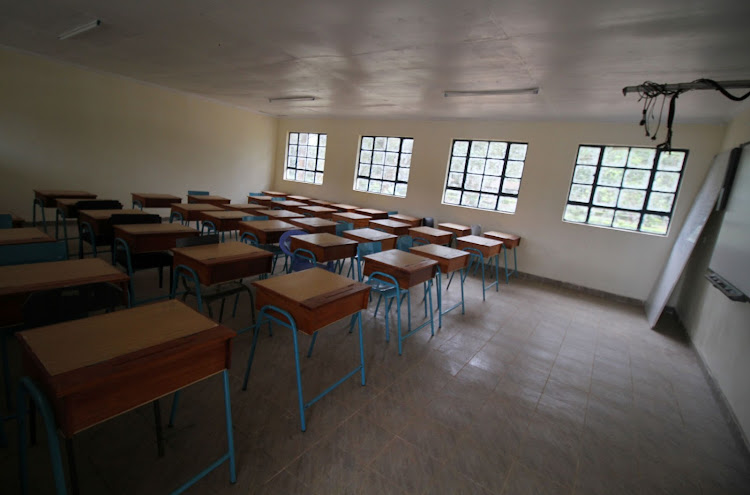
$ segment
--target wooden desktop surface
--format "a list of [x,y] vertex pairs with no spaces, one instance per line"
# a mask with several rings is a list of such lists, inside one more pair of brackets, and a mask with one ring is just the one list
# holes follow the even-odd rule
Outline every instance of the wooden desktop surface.
[[273,191],[263,190],[265,191],[261,191],[264,195],[274,197],[286,197],[287,195],[286,193],[277,191]]
[[445,245],[449,244],[451,242],[453,234],[450,232],[429,227],[414,227],[409,229],[409,234],[413,237],[420,237],[434,244]]
[[38,228],[30,227],[18,228],[0,229],[0,245],[10,245],[31,243],[54,242],[55,239]]
[[307,201],[310,205],[331,207],[332,203],[330,201],[315,199],[311,199]]
[[359,242],[380,242],[383,251],[395,249],[398,236],[370,228],[362,228],[346,231],[342,234],[347,238]]
[[178,212],[182,214],[183,220],[188,221],[199,220],[202,211],[223,211],[225,210],[224,206],[230,206],[226,205],[218,206],[213,204],[193,203],[188,203],[184,204],[171,204],[171,212]]
[[143,207],[160,208],[170,208],[173,204],[182,202],[182,198],[180,197],[168,194],[150,193],[131,193],[132,199],[140,202]]
[[318,262],[327,262],[356,256],[357,246],[357,242],[328,233],[319,233],[294,236],[291,237],[290,249],[293,251],[299,248],[304,248],[314,253]]
[[51,208],[56,206],[56,200],[59,198],[74,198],[93,199],[97,198],[97,195],[86,191],[74,190],[34,190],[36,199],[41,199],[45,207]]
[[324,233],[335,234],[337,223],[332,221],[314,217],[306,217],[304,218],[291,218],[287,221],[292,224],[301,228],[310,233]]
[[347,204],[341,204],[335,203],[337,204],[332,204],[328,206],[330,207],[343,212],[356,212],[354,211],[358,209],[361,207]]
[[389,214],[385,211],[376,209],[366,208],[356,209],[355,212],[360,214],[369,216],[372,219],[387,219]]
[[231,241],[230,242],[177,248],[171,249],[174,254],[173,266],[185,265],[195,270],[202,284],[209,285],[271,272],[273,256],[271,252],[241,242]]
[[258,239],[260,244],[273,244],[278,243],[281,236],[286,231],[299,229],[297,227],[283,220],[275,220],[252,221],[241,221],[239,224],[239,229],[241,233],[245,232],[249,232],[255,235]]
[[459,224],[451,223],[441,223],[437,225],[439,229],[442,230],[448,231],[454,234],[458,237],[463,236],[467,236],[471,234],[471,228],[468,226]]
[[369,221],[369,227],[374,228],[379,228],[391,234],[399,236],[403,235],[407,235],[410,227],[410,224],[390,219],[375,219]]
[[199,230],[176,223],[164,223],[162,224],[145,224],[117,225],[113,227],[115,237],[122,238],[128,245],[132,254],[159,251],[165,251],[175,247],[177,238],[192,237],[197,237],[199,234]]
[[311,199],[311,198],[305,196],[297,195],[290,195],[285,197],[289,200],[301,202],[308,204],[310,203]]
[[77,217],[78,213],[78,209],[73,207],[75,205],[80,201],[84,201],[91,200],[90,198],[58,198],[56,201],[56,207],[64,213],[67,218],[73,218]]
[[178,301],[171,300],[17,333],[21,343],[25,370],[42,388],[54,408],[58,425],[66,438],[71,438],[75,433],[222,371],[230,366],[231,340],[235,332],[218,324]]
[[470,257],[469,253],[461,250],[435,244],[429,244],[425,245],[411,247],[410,251],[415,254],[437,261],[442,273],[449,273],[459,269],[466,268],[468,265]]
[[275,206],[279,206],[283,208],[290,208],[304,206],[309,206],[306,202],[291,200],[285,200],[283,201],[276,201],[273,203]]
[[139,209],[116,209],[114,210],[79,210],[78,214],[79,222],[86,222],[90,224],[94,234],[97,235],[102,235],[107,234],[110,226],[110,219],[112,215],[119,214],[148,215],[153,214]]
[[303,214],[286,210],[279,210],[265,209],[263,210],[258,210],[257,213],[259,215],[264,215],[270,217],[270,218],[281,219],[304,218]]
[[395,214],[388,217],[392,220],[394,220],[409,224],[412,227],[416,227],[421,226],[422,222],[422,218],[419,218],[407,215],[401,214]]
[[340,319],[367,308],[370,286],[318,268],[270,278],[266,280],[253,282],[256,289],[256,309],[270,304],[289,312],[295,320],[298,330],[310,334]]
[[262,205],[254,204],[226,204],[221,207],[228,210],[245,212],[248,215],[255,215],[258,210],[266,209],[266,207]]
[[342,222],[352,223],[354,228],[366,228],[369,224],[371,217],[368,216],[350,212],[338,212],[332,214],[332,220],[337,221],[344,221]]
[[521,237],[517,235],[513,234],[506,233],[494,231],[489,231],[491,232],[486,232],[482,235],[485,237],[503,242],[506,248],[511,249],[520,245]]
[[200,212],[200,219],[204,221],[212,221],[219,232],[224,231],[239,230],[239,221],[241,221],[243,217],[248,216],[247,213],[240,211],[229,211],[225,210],[219,211],[207,211],[205,210]]
[[369,275],[377,271],[385,273],[394,277],[397,281],[400,288],[407,289],[426,281],[434,277],[436,273],[438,264],[437,261],[399,250],[393,249],[392,250],[384,251],[365,256],[364,275]]
[[317,206],[304,206],[302,207],[297,207],[297,211],[312,215],[319,218],[331,219],[333,213],[336,213],[336,209],[331,207]]
[[485,258],[497,255],[500,251],[504,242],[480,236],[468,235],[469,236],[458,237],[456,240],[458,249],[463,249],[469,247],[479,250]]
[[272,196],[248,196],[248,203],[251,204],[259,204],[264,206],[269,207],[270,203],[272,202],[273,198]]
[[218,206],[229,204],[231,200],[222,196],[212,195],[188,195],[187,197],[188,203],[211,204]]

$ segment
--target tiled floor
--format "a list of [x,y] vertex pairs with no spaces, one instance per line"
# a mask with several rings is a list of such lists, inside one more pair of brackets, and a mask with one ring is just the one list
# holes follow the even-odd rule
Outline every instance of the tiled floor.
[[[364,315],[367,386],[361,387],[354,377],[307,411],[308,432],[299,429],[290,331],[278,327],[271,338],[262,331],[248,391],[240,390],[251,337],[247,333],[236,338],[231,379],[238,482],[230,486],[224,466],[197,484],[188,493],[225,494],[637,494],[750,494],[750,463],[740,440],[732,435],[698,363],[698,358],[674,324],[665,323],[659,331],[649,330],[642,309],[516,278],[482,302],[479,281],[470,278],[466,284],[467,310],[463,317],[458,309],[444,319],[444,325],[431,338],[428,327],[405,343],[403,356],[397,356],[396,342],[385,343],[382,313],[375,320],[372,309]],[[169,492],[220,455],[226,446],[219,376],[189,387],[183,394],[175,428],[166,430],[167,456],[157,459],[151,406],[146,406],[82,433],[75,439],[82,493],[148,494]],[[312,358],[302,357],[305,395],[310,398],[356,365],[356,334],[349,334],[344,321],[321,332]],[[15,423],[6,423],[12,446],[0,449],[0,486],[3,494],[17,493]],[[44,440],[31,450],[33,492],[51,492],[48,456]],[[249,303],[244,299],[237,318],[226,321],[233,329],[249,325]],[[137,275],[137,288],[154,285],[152,274]],[[447,297],[454,302],[460,291],[454,285]],[[165,418],[172,399],[161,399]],[[421,288],[412,297],[415,304],[421,299]],[[308,338],[302,335],[301,345],[305,350]]]

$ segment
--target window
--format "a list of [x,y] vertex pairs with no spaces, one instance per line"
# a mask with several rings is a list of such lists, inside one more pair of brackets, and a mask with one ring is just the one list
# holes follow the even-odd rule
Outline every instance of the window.
[[361,141],[354,190],[373,193],[402,197],[406,196],[412,156],[413,138],[400,137],[362,136]]
[[664,151],[651,148],[581,145],[578,152],[567,203],[563,217],[564,221],[663,235],[667,234],[678,189],[681,181],[683,166],[687,156],[687,150]]
[[443,204],[462,206],[509,213],[515,213],[528,144],[495,141],[454,140],[448,170],[443,200]]
[[287,180],[319,184],[323,183],[327,134],[306,133],[290,132],[289,135],[285,168],[284,179]]

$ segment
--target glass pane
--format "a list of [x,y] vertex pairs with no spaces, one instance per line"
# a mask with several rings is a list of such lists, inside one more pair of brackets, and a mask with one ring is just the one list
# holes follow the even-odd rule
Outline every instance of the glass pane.
[[325,160],[319,159],[318,158],[317,163],[316,170],[320,172],[324,171],[325,164]]
[[297,163],[297,167],[298,169],[302,169],[306,168],[307,160],[306,158],[298,158]]
[[617,210],[615,214],[613,223],[613,227],[631,230],[637,230],[640,220],[641,215],[640,213]]
[[289,157],[288,162],[288,167],[296,168],[296,164],[297,158],[295,157]]
[[392,167],[386,166],[383,170],[383,179],[391,181],[395,181],[396,179],[396,175],[397,169],[396,167]]
[[479,193],[473,192],[464,192],[462,197],[461,204],[465,206],[476,207],[478,204],[479,197]]
[[508,213],[513,213],[516,211],[517,203],[517,198],[505,196],[501,196],[498,202],[497,211],[500,211]]
[[318,141],[319,146],[324,147],[327,145],[327,134],[320,134],[319,137],[319,143]]
[[452,171],[459,172],[463,172],[465,168],[466,159],[463,157],[454,157],[451,159],[451,163],[450,170]]
[[581,202],[588,203],[590,199],[592,188],[592,186],[573,184],[571,187],[569,198],[569,201]]
[[395,183],[393,182],[388,182],[384,181],[382,187],[381,193],[384,194],[393,195],[395,191]]
[[398,175],[398,180],[400,181],[404,181],[404,182],[408,181],[410,169],[406,168],[399,168]]
[[523,162],[515,161],[508,161],[507,164],[505,174],[509,177],[519,178],[522,176],[524,164]]
[[325,174],[320,173],[316,173],[315,176],[315,183],[318,184],[322,184],[323,182],[323,175]]
[[386,152],[385,164],[393,166],[395,166],[398,164],[398,160],[399,156],[398,153],[394,153],[388,152],[387,154]]
[[376,137],[374,143],[374,150],[381,151],[385,151],[386,147],[387,139],[386,137]]
[[313,183],[314,181],[315,176],[314,172],[306,172],[305,175],[305,182],[308,182]]
[[632,148],[629,156],[628,167],[632,168],[647,169],[652,169],[655,155],[655,149],[639,148]]
[[373,148],[373,143],[374,141],[372,137],[363,137],[362,140],[361,149],[364,150],[372,150]]
[[515,143],[510,146],[509,160],[516,160],[521,161],[525,160],[528,145],[524,144]]
[[370,192],[379,193],[381,189],[382,185],[382,182],[378,180],[370,180],[368,188],[369,193]]
[[372,163],[377,164],[384,164],[385,160],[385,153],[380,151],[374,151],[373,156]]
[[494,210],[497,203],[497,199],[498,199],[496,195],[482,194],[480,195],[479,208]]
[[662,152],[659,157],[658,170],[672,171],[677,172],[682,170],[683,165],[685,156],[685,152]]
[[372,152],[370,151],[361,151],[360,156],[360,162],[363,163],[371,163],[372,157]]
[[619,189],[615,188],[605,187],[597,187],[594,194],[593,203],[594,205],[603,206],[615,206],[617,202],[618,197]]
[[308,134],[306,133],[300,133],[299,136],[299,144],[302,145],[306,145],[308,141]]
[[298,133],[290,133],[289,136],[289,143],[292,144],[297,144],[298,142]]
[[488,147],[489,143],[486,141],[473,141],[471,146],[470,157],[478,157],[483,158],[487,156]]
[[300,181],[304,181],[305,175],[305,174],[304,170],[297,170],[295,180]]
[[400,149],[401,143],[401,139],[399,138],[389,137],[387,140],[387,145],[386,147],[387,151],[394,152],[398,152]]
[[650,180],[651,172],[646,170],[627,169],[624,175],[623,186],[625,187],[641,189],[646,189]]
[[573,182],[577,183],[586,184],[593,184],[596,167],[588,166],[579,166],[581,165],[575,167]]
[[358,175],[363,176],[369,176],[371,167],[370,165],[360,164],[359,168],[359,172]]
[[366,179],[358,178],[356,182],[356,189],[360,191],[366,191],[367,189],[368,184],[368,180]]
[[316,167],[316,160],[314,159],[308,159],[306,163],[306,169],[312,171],[314,171]]
[[318,144],[318,135],[311,132],[308,136],[308,145],[311,146],[317,146]]
[[402,183],[398,183],[396,186],[395,194],[396,196],[405,197],[407,194],[407,184]]
[[310,157],[315,158],[317,155],[317,147],[315,147],[309,146],[307,149],[307,156]]
[[600,208],[591,208],[591,210],[588,222],[589,224],[605,226],[611,226],[613,220],[614,210],[610,209]]
[[[403,153],[412,153],[414,140],[412,139],[404,139],[402,140],[401,151]],[[406,194],[404,188],[404,195]],[[398,195],[398,191],[397,189],[397,193]]]
[[597,165],[600,156],[601,148],[597,147],[580,146],[576,163],[586,165]]
[[659,234],[666,234],[669,222],[669,217],[665,216],[645,214],[643,218],[643,223],[640,229],[643,233],[644,232]]
[[504,142],[490,142],[488,154],[488,158],[504,159],[505,157],[508,145]]
[[460,156],[464,157],[468,154],[469,142],[467,141],[454,141],[452,156]]
[[293,169],[288,169],[286,173],[286,178],[289,180],[294,180],[296,171]]
[[652,188],[653,191],[668,192],[676,192],[679,180],[679,173],[669,172],[663,172],[659,171],[661,172],[656,172]]
[[326,148],[324,147],[319,147],[318,150],[318,158],[325,158]]
[[468,171],[470,173],[483,174],[484,168],[485,160],[480,158],[469,158]]
[[667,212],[667,213],[671,212],[672,207],[674,199],[674,194],[666,193],[662,193],[652,192],[649,198],[648,205],[648,209],[654,211]]
[[619,187],[621,184],[624,170],[623,169],[607,167],[602,167],[598,177],[597,184],[602,185],[611,186],[615,186]]
[[444,203],[451,204],[459,204],[461,194],[460,191],[450,189],[446,189],[444,197]]
[[461,188],[463,184],[463,174],[459,173],[449,173],[448,182],[448,186],[451,187]]
[[377,165],[372,165],[371,170],[370,177],[374,179],[382,179],[383,175],[383,166]]
[[485,166],[485,174],[496,176],[500,176],[503,171],[503,161],[494,159],[488,159]]
[[621,208],[632,210],[642,210],[645,199],[646,191],[638,190],[622,189],[620,193],[617,206]]
[[403,154],[402,152],[400,159],[400,166],[403,167],[410,167],[411,161],[411,154]]
[[571,222],[585,223],[587,218],[588,212],[588,207],[576,205],[570,205],[570,204],[566,206],[563,218],[565,220]]
[[297,146],[295,145],[290,145],[289,148],[288,155],[291,156],[296,156],[297,154]]
[[[485,176],[482,182],[482,186],[481,190],[484,192],[488,192],[497,194],[499,191],[501,179],[498,177]],[[493,210],[494,208],[494,202],[493,204]]]
[[613,167],[624,167],[627,161],[629,148],[627,147],[606,147],[602,159],[602,165]]
[[520,187],[520,180],[516,179],[506,178],[503,183],[502,190],[503,193],[512,194],[517,195],[519,191]]
[[482,176],[474,174],[467,174],[464,185],[464,189],[476,191],[480,190],[482,181]]

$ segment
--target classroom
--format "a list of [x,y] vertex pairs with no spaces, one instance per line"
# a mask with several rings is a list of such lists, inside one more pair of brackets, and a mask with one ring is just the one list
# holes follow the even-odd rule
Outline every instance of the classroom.
[[[143,340],[167,353],[166,343],[143,329],[164,319],[164,334],[195,345],[159,368],[181,386],[169,386],[140,369],[143,386],[118,381],[112,361],[89,360],[65,385],[99,373],[114,380],[88,399],[154,393],[108,416],[78,419],[50,394],[58,385],[39,386],[59,427],[50,435],[37,404],[35,445],[28,441],[19,377],[38,384],[48,370],[35,350],[48,326],[24,324],[29,306],[5,288],[46,263],[12,264],[0,259],[0,314],[9,357],[0,409],[0,493],[34,493],[250,493],[446,493],[511,494],[750,493],[750,371],[750,304],[729,300],[704,277],[722,226],[722,212],[712,212],[691,241],[695,246],[653,329],[643,309],[682,232],[717,156],[750,141],[750,103],[731,101],[715,90],[687,90],[674,100],[674,125],[668,124],[669,96],[646,98],[623,87],[749,79],[747,5],[736,2],[684,6],[681,1],[575,3],[576,9],[553,2],[439,1],[210,2],[185,4],[167,0],[137,4],[32,0],[0,8],[0,210],[64,246],[66,260],[103,260],[117,295],[116,309],[54,325],[81,337],[101,319],[108,331],[91,333],[104,350],[129,340],[111,321],[141,322]],[[129,270],[119,254],[141,260],[132,224],[114,228],[121,244],[99,232],[119,209],[128,217],[144,214],[175,235],[144,263],[161,267]],[[254,260],[228,265],[229,274],[207,282],[188,251],[215,249]],[[85,355],[84,339],[62,338],[48,350],[52,365]],[[66,190],[74,200],[117,203],[117,208],[63,209]],[[387,264],[408,255],[414,264],[407,284]],[[282,232],[300,230],[313,237],[284,236],[295,256],[285,256]],[[217,244],[176,243],[215,235]],[[750,83],[727,90],[738,97],[750,90]],[[273,232],[263,222],[289,225]],[[670,132],[670,149],[657,148]],[[448,267],[448,255],[465,264]]]

